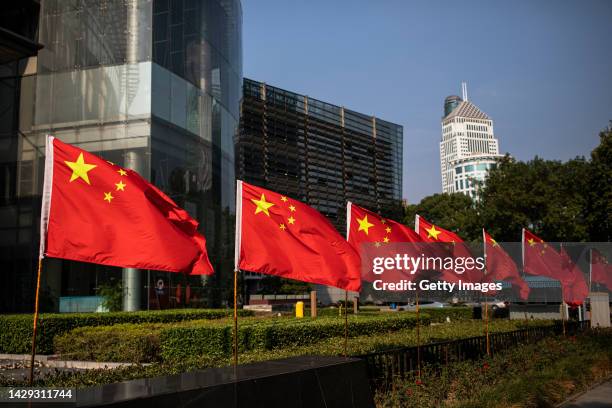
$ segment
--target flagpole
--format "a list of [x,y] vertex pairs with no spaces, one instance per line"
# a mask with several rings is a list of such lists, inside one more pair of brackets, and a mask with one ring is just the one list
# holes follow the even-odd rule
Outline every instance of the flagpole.
[[485,295],[485,328],[486,346],[486,350],[487,356],[490,356],[490,345],[489,330],[489,326],[488,305],[488,301]]
[[234,281],[233,304],[233,325],[234,323],[233,332],[233,360],[234,368],[236,368],[238,364],[238,324],[237,301],[237,291],[238,271],[237,267],[234,271]]
[[[525,272],[525,266],[524,251],[524,247],[525,239],[524,241],[525,233],[525,228],[522,228],[521,243],[521,248],[522,266],[523,278],[524,280]],[[528,323],[527,308],[528,299],[527,297],[527,301],[524,306],[524,312],[525,322]],[[529,285],[526,280],[525,282],[529,288]]]
[[[589,300],[591,300],[592,284],[592,272],[593,252],[593,248],[590,248],[589,253]],[[589,314],[589,328],[592,329],[592,302],[590,301],[589,303],[591,307],[591,310]],[[585,301],[584,313],[586,316],[586,303]]]
[[37,276],[37,280],[35,296],[34,314],[33,325],[33,330],[31,352],[30,368],[29,377],[29,385],[32,386],[34,378],[34,370],[36,347],[36,338],[38,325],[39,307],[39,299],[42,267],[43,258],[39,257],[38,261]]
[[348,357],[348,290],[345,290],[344,318],[345,328],[344,332],[345,336],[344,341],[344,357]]
[[417,345],[417,379],[420,380],[421,376],[421,369],[420,340],[420,309],[419,304],[418,287],[415,291],[415,296],[416,318],[416,323]]
[[54,151],[53,147],[54,141],[54,137],[46,134],[45,147],[44,175],[40,217],[40,234],[39,251],[34,311],[32,341],[29,378],[29,385],[32,386],[34,379],[34,368],[36,349],[36,339],[38,326],[39,308],[40,289],[42,269],[46,248],[46,243],[48,228],[53,180],[53,173]]
[[[348,358],[348,290],[345,290],[345,322],[344,320],[345,326],[344,351],[344,356]],[[349,241],[350,229],[351,218],[352,206],[352,202],[347,200],[346,230],[346,238],[347,242]]]
[[[487,356],[490,356],[490,339],[489,337],[488,304],[487,296],[485,294],[485,330],[486,346],[486,350]],[[487,271],[486,262],[487,258],[486,251],[486,240],[485,231],[483,227],[483,249],[485,261],[484,275],[487,275]]]
[[[567,309],[565,303],[563,290],[563,286],[560,281],[562,296],[561,307],[562,317],[561,315],[562,320],[563,336],[566,336],[566,324],[565,320],[567,312]],[[562,243],[560,243],[560,250],[564,249],[563,248]]]
[[237,179],[236,190],[236,214],[235,237],[235,260],[234,277],[233,281],[234,285],[233,300],[233,361],[234,369],[236,369],[238,364],[238,322],[237,299],[237,295],[238,277],[240,256],[241,244],[241,234],[242,230],[241,226],[242,212],[242,181]]

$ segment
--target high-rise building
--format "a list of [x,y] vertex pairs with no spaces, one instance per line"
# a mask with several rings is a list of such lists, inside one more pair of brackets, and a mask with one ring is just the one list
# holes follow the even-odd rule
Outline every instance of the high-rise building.
[[[342,234],[346,234],[346,201],[352,201],[359,205],[379,212],[384,216],[398,219],[401,215],[402,158],[403,132],[402,126],[309,97],[245,78],[243,88],[240,131],[237,143],[237,176],[247,182],[277,191],[309,204],[326,216]],[[332,295],[324,300],[336,300]]]
[[114,268],[55,259],[46,259],[42,285],[42,305],[45,310],[60,310],[62,299],[77,297],[85,303],[71,303],[84,310],[91,306],[85,298],[96,295],[96,289],[113,275],[123,282],[125,310],[145,309],[151,300],[152,287],[161,279],[167,294],[172,282],[192,283],[194,299],[221,302],[224,296],[224,273],[233,269],[233,223],[235,208],[234,138],[238,130],[242,80],[241,5],[239,0],[90,0],[84,1],[40,0],[8,3],[33,5],[23,12],[34,27],[31,40],[44,46],[36,56],[25,56],[0,67],[5,76],[15,78],[16,88],[1,90],[3,99],[10,100],[16,108],[2,124],[2,195],[0,203],[0,263],[5,281],[0,292],[0,311],[32,311],[37,252],[40,199],[43,172],[45,135],[50,134],[123,166],[137,171],[159,187],[200,222],[202,232],[207,236],[210,258],[217,273],[206,289],[200,281],[175,274]]
[[453,95],[446,98],[444,105],[444,116],[442,120],[442,139],[440,143],[440,157],[443,194],[461,192],[476,199],[478,187],[484,184],[487,172],[491,169],[495,168],[500,157],[498,142],[494,135],[492,119],[469,100],[467,96],[467,85],[462,83],[463,97]]

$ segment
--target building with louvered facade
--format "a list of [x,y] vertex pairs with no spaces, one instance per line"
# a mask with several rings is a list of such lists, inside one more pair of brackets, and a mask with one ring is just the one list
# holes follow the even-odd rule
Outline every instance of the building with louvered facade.
[[[303,95],[245,78],[243,82],[243,98],[241,108],[240,129],[236,145],[236,174],[239,179],[286,195],[311,205],[327,217],[344,237],[346,231],[346,202],[350,201],[379,213],[383,216],[400,220],[402,215],[401,203],[403,130],[402,126]],[[345,298],[344,290],[315,284],[319,302],[329,305]],[[260,290],[262,275],[244,272],[246,293],[255,293]]]
[[477,191],[484,183],[487,173],[490,169],[495,168],[500,157],[498,141],[494,135],[492,119],[467,99],[467,89],[463,83],[463,97],[453,95],[446,98],[444,109],[445,115],[442,120],[442,139],[440,143],[440,157],[443,194],[460,192],[477,199]]
[[285,194],[312,206],[325,215],[344,236],[346,229],[346,202],[350,201],[379,213],[384,216],[399,219],[401,213],[402,159],[403,127],[381,119],[245,78],[243,84],[240,132],[236,146],[237,177],[247,182]]

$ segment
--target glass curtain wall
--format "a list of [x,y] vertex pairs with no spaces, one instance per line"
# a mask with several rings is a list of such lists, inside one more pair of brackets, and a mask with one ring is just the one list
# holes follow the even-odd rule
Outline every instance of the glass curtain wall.
[[[241,48],[241,8],[239,0],[41,0],[39,40],[44,46],[38,57],[36,75],[27,78],[21,87],[20,128],[22,134],[18,148],[16,195],[24,202],[30,202],[22,231],[29,231],[29,237],[20,238],[26,247],[11,272],[28,281],[33,277],[38,240],[39,211],[43,172],[45,135],[50,134],[126,167],[132,168],[157,185],[197,218],[208,241],[211,260],[218,274],[209,281],[153,271],[131,271],[138,287],[130,308],[159,308],[186,305],[185,287],[191,287],[191,304],[223,303],[226,299],[224,275],[229,270],[233,252],[234,176],[233,139],[237,128],[242,75]],[[118,282],[126,278],[121,269],[49,259],[43,279],[43,305],[46,310],[60,310],[61,298],[96,295],[101,285],[113,278]],[[24,285],[8,308],[31,312],[32,288]],[[152,287],[164,280],[163,296]]]

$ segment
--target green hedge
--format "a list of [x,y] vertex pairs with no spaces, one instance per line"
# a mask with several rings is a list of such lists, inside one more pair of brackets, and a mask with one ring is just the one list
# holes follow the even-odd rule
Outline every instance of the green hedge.
[[[128,312],[56,314],[41,314],[39,322],[37,337],[37,353],[44,354],[49,354],[53,352],[53,338],[78,327],[97,326],[104,326],[127,323],[170,323],[188,320],[205,319],[217,319],[227,317],[232,314],[232,310],[194,309],[176,309],[177,310]],[[31,344],[33,315],[0,315],[0,352],[20,354],[31,352]],[[240,310],[240,316],[252,316],[253,312]]]
[[55,337],[54,342],[55,351],[61,355],[64,360],[83,360],[109,362],[125,362],[142,363],[160,360],[160,350],[158,330],[160,325],[152,325],[132,324],[128,323],[109,326],[87,327],[81,327]]
[[[254,324],[239,326],[239,349],[243,351],[250,350],[267,350],[292,346],[309,345],[328,338],[344,336],[344,323],[342,319],[335,318],[322,318],[315,320],[309,320],[297,321]],[[162,330],[160,334],[161,355],[164,360],[178,359],[200,355],[215,355],[224,356],[230,354],[232,350],[232,327],[229,325],[224,327],[197,326],[191,327],[174,327]],[[349,322],[349,336],[356,336],[395,331],[416,326],[416,318],[412,313],[390,316],[366,317],[350,317]],[[421,319],[423,324],[429,324],[431,318],[426,314],[422,314]]]
[[[233,327],[231,322],[207,322],[201,321],[170,324],[160,324],[122,325],[78,328],[55,338],[55,351],[67,359],[125,362],[152,362],[162,360],[177,360],[196,356],[225,357],[232,353]],[[264,320],[243,319],[239,326],[239,347],[241,351],[254,350],[267,350],[300,345],[306,346],[331,337],[342,337],[344,333],[344,323],[342,319],[334,318],[320,318],[316,320],[305,319],[301,320],[294,319]],[[395,331],[415,326],[416,319],[413,314],[403,313],[398,315],[371,317],[350,317],[349,322],[349,335],[355,336]],[[423,313],[422,318],[424,324],[429,323],[429,317]]]

